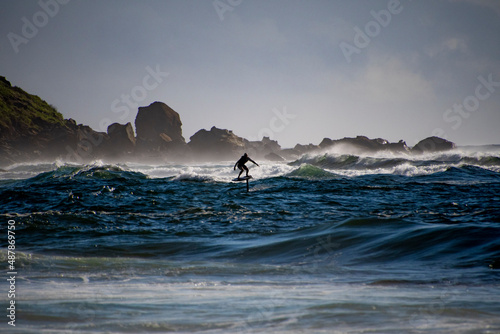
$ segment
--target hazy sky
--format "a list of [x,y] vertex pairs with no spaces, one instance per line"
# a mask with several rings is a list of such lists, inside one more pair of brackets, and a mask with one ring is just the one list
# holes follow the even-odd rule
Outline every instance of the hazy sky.
[[133,1],[127,0],[2,0],[0,6],[0,74],[16,85],[56,106],[63,115],[102,131],[112,122],[134,122],[138,106],[145,106],[155,101],[165,102],[180,114],[186,140],[201,128],[209,129],[214,126],[233,130],[235,134],[251,139],[269,135],[284,147],[311,143],[318,144],[325,136],[334,139],[359,135],[385,138],[391,141],[406,140],[409,146],[430,135],[439,135],[460,144],[500,144],[500,0],[392,0],[388,1],[280,0]]

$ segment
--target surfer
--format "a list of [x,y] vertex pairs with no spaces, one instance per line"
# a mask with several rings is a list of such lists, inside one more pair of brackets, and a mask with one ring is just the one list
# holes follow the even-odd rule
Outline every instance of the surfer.
[[238,178],[238,180],[245,169],[246,172],[246,176],[248,177],[249,168],[244,165],[249,161],[250,161],[256,165],[259,166],[259,165],[248,156],[247,153],[244,153],[244,154],[236,163],[233,169],[234,169],[235,171],[237,166],[240,170],[240,174],[239,172]]

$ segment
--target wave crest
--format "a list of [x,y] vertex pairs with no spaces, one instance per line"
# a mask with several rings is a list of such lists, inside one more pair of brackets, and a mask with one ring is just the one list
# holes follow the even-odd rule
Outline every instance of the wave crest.
[[328,179],[336,177],[336,175],[321,168],[314,166],[310,164],[304,163],[299,168],[294,170],[285,176],[292,177],[294,177],[312,179]]
[[346,176],[352,176],[370,174],[390,174],[410,176],[427,175],[446,171],[452,168],[463,168],[471,166],[495,172],[500,172],[500,156],[489,154],[479,153],[453,152],[416,156],[387,154],[373,155],[356,155],[332,153],[326,153],[318,155],[305,155],[295,161],[290,163],[291,166],[297,166],[308,165],[323,169],[324,172],[338,174]]

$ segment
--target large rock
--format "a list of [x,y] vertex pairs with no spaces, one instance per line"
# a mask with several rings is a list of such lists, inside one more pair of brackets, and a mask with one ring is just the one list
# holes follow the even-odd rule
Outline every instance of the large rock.
[[109,156],[116,157],[123,157],[131,155],[135,151],[136,140],[132,126],[130,122],[124,125],[118,123],[114,123],[108,126],[107,131],[109,138],[107,146],[107,151]]
[[455,148],[457,146],[452,142],[447,140],[439,137],[433,136],[422,140],[415,145],[411,150],[412,153],[416,154],[431,153],[445,151],[450,150]]
[[185,140],[182,134],[182,125],[179,114],[163,102],[155,102],[146,107],[140,107],[137,115],[135,121],[137,136],[136,146],[139,151],[143,152],[169,152],[174,151],[185,146]]
[[325,137],[319,145],[320,149],[328,149],[337,148],[357,154],[362,153],[371,153],[383,151],[388,151],[396,153],[409,153],[409,149],[404,141],[402,139],[397,143],[391,143],[383,138],[370,139],[365,136],[358,136],[355,138],[349,138],[347,137],[342,139],[334,140]]
[[209,131],[203,129],[198,131],[191,137],[188,145],[194,155],[195,159],[210,160],[210,161],[229,160],[237,159],[243,154],[246,147],[244,139],[236,135],[230,130],[216,128],[215,126]]

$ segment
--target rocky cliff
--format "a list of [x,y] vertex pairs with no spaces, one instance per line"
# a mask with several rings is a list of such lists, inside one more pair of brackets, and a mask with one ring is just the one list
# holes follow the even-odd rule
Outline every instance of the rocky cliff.
[[57,159],[65,161],[83,163],[98,159],[104,159],[122,156],[126,154],[131,154],[134,150],[135,140],[132,129],[130,124],[121,126],[117,124],[111,125],[108,129],[108,133],[94,131],[91,127],[77,123],[71,119],[66,120],[56,109],[37,96],[28,93],[18,87],[14,87],[4,77],[0,77],[0,165],[4,166],[27,161],[53,161]]
[[33,160],[48,160],[61,159],[74,160],[94,157],[100,154],[99,145],[107,139],[107,134],[96,132],[88,127],[76,124],[73,120],[65,120],[57,110],[37,96],[28,93],[18,87],[14,87],[4,77],[0,77],[0,164],[4,165]]
[[319,145],[311,144],[305,145],[297,144],[293,149],[282,149],[278,142],[266,137],[259,141],[250,141],[235,134],[230,130],[213,127],[209,130],[202,129],[195,133],[187,144],[182,134],[182,122],[179,114],[163,102],[156,102],[144,107],[140,107],[135,121],[136,135],[131,123],[123,124],[114,123],[109,126],[106,133],[95,131],[88,126],[76,123],[73,119],[67,120],[53,107],[38,97],[27,93],[20,88],[12,86],[4,77],[0,77],[0,167],[27,161],[49,161],[57,159],[73,162],[86,163],[96,159],[116,161],[152,161],[161,162],[184,161],[207,161],[236,160],[244,151],[254,158],[274,161],[293,160],[304,154],[337,149],[355,154],[385,151],[406,154],[419,154],[454,149],[454,143],[437,137],[428,137],[410,149],[403,140],[393,144],[382,138],[370,139],[364,136],[333,140],[326,137]]

